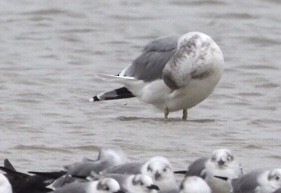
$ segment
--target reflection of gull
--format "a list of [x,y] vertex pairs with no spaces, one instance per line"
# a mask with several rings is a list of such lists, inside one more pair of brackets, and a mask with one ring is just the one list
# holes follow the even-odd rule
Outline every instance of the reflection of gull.
[[207,183],[201,178],[196,176],[188,176],[181,182],[180,189],[180,193],[211,193],[211,190]]
[[64,186],[53,191],[52,193],[123,193],[125,192],[121,191],[121,188],[118,182],[115,180],[111,178],[105,178],[97,181],[83,182],[78,182],[67,184]]
[[[242,175],[242,168],[240,163],[235,160],[233,155],[231,151],[227,149],[218,149],[213,152],[210,158],[203,157],[196,160],[192,163],[191,163],[186,172],[186,176],[199,176],[203,178],[208,184],[211,188],[213,193],[217,192],[221,192],[223,193],[230,192],[231,188],[227,182],[218,179],[213,176],[222,176],[233,179],[238,177]],[[182,171],[178,172],[175,173],[182,173]]]
[[10,183],[6,177],[2,174],[0,172],[0,193],[12,193],[12,187]]
[[155,184],[156,185],[161,189],[159,190],[177,189],[177,186],[176,181],[174,175],[172,171],[171,165],[168,159],[164,157],[158,156],[154,157],[153,157],[146,162],[144,163],[132,163],[124,164],[107,169],[101,172],[101,175],[113,173],[122,174],[144,174],[150,176]]
[[277,190],[281,188],[281,169],[277,168],[279,169],[267,170],[256,170],[249,173],[241,176],[241,177],[235,179],[227,178],[223,178],[226,180],[230,181],[232,186],[232,192],[235,193],[272,193]]
[[217,44],[207,35],[199,32],[191,32],[179,37],[170,37],[160,38],[153,41],[145,47],[141,55],[134,61],[132,65],[123,70],[118,76],[103,75],[99,75],[100,77],[124,84],[125,87],[106,92],[100,93],[89,100],[95,101],[125,98],[137,96],[141,100],[146,103],[152,104],[156,107],[164,112],[167,119],[169,112],[183,110],[183,119],[187,119],[187,109],[191,108],[199,103],[209,96],[222,76],[224,59],[221,51]]

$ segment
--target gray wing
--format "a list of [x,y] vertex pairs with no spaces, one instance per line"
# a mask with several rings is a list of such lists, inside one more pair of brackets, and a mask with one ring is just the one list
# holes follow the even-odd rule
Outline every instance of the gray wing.
[[162,78],[162,71],[166,64],[176,52],[177,45],[179,36],[168,36],[170,37],[165,37],[157,39],[146,45],[141,55],[133,61],[133,64],[125,70],[124,75],[125,76],[129,76],[134,77],[137,79],[143,80],[147,82]]
[[181,192],[177,189],[173,189],[169,190],[160,190],[159,193],[177,193]]
[[52,192],[50,193],[86,193],[86,189],[89,184],[89,182],[85,182],[83,183],[77,182],[79,183],[72,183],[65,185],[60,188],[59,188]]
[[186,173],[186,176],[196,176],[200,177],[205,178],[205,176],[203,176],[203,170],[205,170],[205,165],[208,159],[207,157],[204,157],[200,158],[196,160],[190,164]]
[[281,188],[279,189],[272,193],[281,193]]
[[258,171],[254,171],[240,177],[236,179],[233,179],[231,182],[233,189],[233,193],[255,193],[255,190],[259,185],[257,181],[257,177],[262,173],[265,172],[262,170],[256,170]]
[[83,176],[89,176],[91,172],[94,172],[98,174],[101,171],[107,168],[112,167],[112,166],[109,162],[101,161],[82,161],[84,162],[79,162],[65,167],[70,175]]
[[100,172],[101,174],[102,175],[115,173],[116,174],[140,174],[141,172],[141,168],[143,164],[144,163],[126,163],[128,164],[123,164],[115,166],[112,167],[104,170]]

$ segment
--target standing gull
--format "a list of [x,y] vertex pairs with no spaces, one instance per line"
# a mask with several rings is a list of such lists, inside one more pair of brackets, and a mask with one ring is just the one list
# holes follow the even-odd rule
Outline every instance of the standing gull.
[[101,93],[90,99],[90,101],[96,101],[126,98],[137,96],[143,102],[153,105],[164,113],[165,118],[168,118],[169,112],[183,110],[182,120],[187,120],[187,110],[198,104],[210,95],[222,76],[224,60],[221,50],[211,37],[201,32],[191,32],[185,34],[180,37],[176,36],[159,38],[146,45],[141,55],[133,61],[132,65],[126,68],[116,76],[112,75],[99,75],[99,77],[123,84],[124,87]]

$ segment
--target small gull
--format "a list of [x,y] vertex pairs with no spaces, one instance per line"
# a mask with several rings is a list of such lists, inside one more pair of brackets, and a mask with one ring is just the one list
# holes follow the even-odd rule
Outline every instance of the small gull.
[[[51,188],[57,188],[62,186],[68,183],[71,183],[75,181],[84,181],[83,179],[77,178],[76,177],[83,177],[81,178],[91,175],[92,172],[97,173],[107,168],[113,167],[113,166],[125,163],[127,163],[129,160],[126,155],[122,150],[121,148],[116,146],[117,147],[106,148],[102,148],[99,150],[98,159],[94,160],[88,158],[84,158],[79,162],[74,163],[66,166],[64,167],[65,171],[59,171],[63,173],[60,178],[56,179],[56,181],[52,184]],[[28,172],[30,173],[42,176],[48,176],[53,173],[58,173],[56,172],[37,172],[31,171],[33,172]],[[71,176],[77,176],[73,177]]]
[[242,175],[243,171],[242,170],[241,164],[235,160],[233,155],[231,151],[227,149],[218,149],[213,152],[210,158],[206,157],[199,158],[189,165],[187,171],[177,171],[174,173],[183,173],[183,172],[188,176],[198,176],[203,178],[208,184],[211,188],[213,193],[223,193],[230,192],[231,188],[229,184],[229,183],[219,180],[215,177],[213,176],[222,176],[230,178],[236,178]]
[[195,176],[188,176],[184,178],[185,179],[181,182],[180,189],[180,193],[210,193],[212,192],[209,186],[202,178]]
[[222,76],[224,60],[223,55],[218,45],[214,42],[212,38],[205,34],[200,32],[190,32],[180,36],[174,36],[159,38],[146,45],[140,56],[133,61],[132,65],[126,68],[116,76],[100,74],[98,76],[109,81],[121,83],[124,87],[101,93],[91,98],[90,101],[96,101],[126,98],[137,96],[143,102],[153,105],[164,113],[165,118],[168,118],[169,112],[183,110],[182,120],[187,120],[187,110],[193,107],[208,97],[214,89]]
[[146,162],[144,163],[136,163],[134,162],[126,164],[119,165],[105,170],[100,173],[102,175],[113,173],[124,174],[144,174],[150,176],[155,184],[156,185],[162,190],[176,189],[178,188],[174,174],[173,174],[171,165],[168,159],[164,157],[160,156],[156,156],[151,158]]
[[67,184],[59,188],[52,192],[50,193],[124,193],[121,189],[121,188],[118,182],[115,180],[111,178],[104,178],[97,181],[79,182],[78,182]]
[[123,164],[128,162],[129,161],[127,157],[120,147],[115,147],[113,148],[104,148],[100,149],[99,154],[97,160],[93,160],[86,158],[85,158],[80,162],[65,166],[64,169],[66,169],[68,174],[72,175],[83,176],[88,176],[92,172],[98,173],[103,170],[107,168],[109,168],[113,166]]
[[157,193],[159,189],[159,187],[154,184],[152,178],[147,175],[142,174],[138,174],[134,175],[134,174],[129,175],[125,174],[108,174],[104,176],[102,176],[102,178],[107,177],[115,179],[120,185],[122,189],[126,192],[131,193]]
[[219,177],[222,179],[229,181],[232,187],[232,192],[235,193],[272,193],[276,191],[280,191],[281,185],[281,171],[280,167],[275,169],[269,170],[255,170],[251,172],[241,176],[237,178],[232,179],[227,177]]

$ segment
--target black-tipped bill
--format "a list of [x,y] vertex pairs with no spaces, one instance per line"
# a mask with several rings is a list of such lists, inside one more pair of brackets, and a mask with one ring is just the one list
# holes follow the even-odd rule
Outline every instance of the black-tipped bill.
[[158,186],[154,184],[151,185],[146,187],[147,189],[154,190],[152,189],[156,190],[160,190]]

